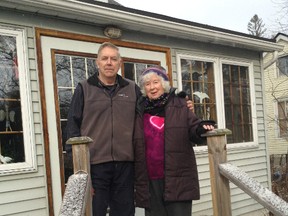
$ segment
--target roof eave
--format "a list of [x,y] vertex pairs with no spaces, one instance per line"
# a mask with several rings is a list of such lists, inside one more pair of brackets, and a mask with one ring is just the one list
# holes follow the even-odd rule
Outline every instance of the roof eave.
[[130,12],[96,4],[91,4],[74,0],[20,0],[22,1],[14,0],[0,0],[0,6],[42,14],[49,15],[92,23],[107,25],[111,24],[128,29],[144,32],[192,40],[233,47],[246,49],[263,52],[283,51],[283,46],[272,42],[230,33],[223,31],[213,30],[200,27],[167,20]]

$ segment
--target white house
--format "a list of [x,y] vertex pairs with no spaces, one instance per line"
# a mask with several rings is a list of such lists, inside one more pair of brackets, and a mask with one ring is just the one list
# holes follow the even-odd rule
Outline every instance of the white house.
[[[195,111],[202,119],[216,119],[219,128],[229,128],[233,134],[227,137],[229,162],[239,167],[265,186],[270,187],[270,170],[267,149],[267,129],[264,119],[265,114],[263,92],[264,83],[263,62],[262,53],[267,52],[282,51],[283,47],[274,40],[256,37],[233,31],[125,7],[114,2],[85,0],[0,0],[0,154],[13,159],[8,163],[0,165],[0,216],[17,215],[42,216],[58,214],[67,178],[71,173],[65,161],[64,140],[63,133],[70,101],[75,87],[80,80],[84,79],[95,71],[95,60],[99,45],[105,41],[110,41],[119,46],[124,61],[120,72],[123,76],[137,81],[138,73],[148,65],[158,64],[166,68],[172,78],[172,84],[180,90],[185,90],[195,102]],[[195,146],[199,170],[201,191],[201,199],[193,204],[193,215],[213,215],[207,146]],[[263,207],[231,183],[232,215],[263,215]],[[143,215],[142,211],[137,208],[137,215]],[[198,93],[208,94],[200,99]]]

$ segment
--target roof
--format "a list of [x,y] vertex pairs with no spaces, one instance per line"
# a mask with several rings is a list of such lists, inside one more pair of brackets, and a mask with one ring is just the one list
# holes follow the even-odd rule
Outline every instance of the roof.
[[288,41],[288,35],[283,33],[278,33],[274,38],[276,42],[279,42],[281,40]]
[[126,7],[123,6],[113,0],[108,0],[109,3],[91,0],[12,0],[0,0],[0,7],[6,7],[14,10],[18,10],[45,15],[54,16],[59,18],[72,20],[76,22],[82,22],[105,26],[110,25],[118,26],[119,28],[142,32],[146,33],[162,35],[203,42],[241,48],[263,52],[279,51],[283,49],[282,45],[276,44],[275,39],[260,38],[247,34],[225,29],[189,21],[149,12]]

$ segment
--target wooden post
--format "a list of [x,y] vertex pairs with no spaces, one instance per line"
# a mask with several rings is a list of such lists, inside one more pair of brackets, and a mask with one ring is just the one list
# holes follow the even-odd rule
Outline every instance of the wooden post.
[[74,137],[69,139],[66,143],[72,145],[73,163],[74,173],[76,173],[79,171],[84,171],[88,173],[89,179],[88,189],[89,193],[86,204],[86,216],[92,216],[92,197],[91,190],[90,169],[90,157],[88,145],[90,143],[94,140],[88,137]]
[[220,174],[219,168],[219,164],[227,162],[226,135],[231,133],[231,131],[227,129],[217,129],[208,132],[202,135],[207,138],[209,160],[211,188],[213,205],[213,216],[232,216],[231,209],[231,200],[230,193],[229,180]]

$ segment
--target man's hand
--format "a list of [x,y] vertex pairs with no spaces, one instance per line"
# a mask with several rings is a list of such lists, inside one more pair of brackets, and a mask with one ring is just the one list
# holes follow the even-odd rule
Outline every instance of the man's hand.
[[191,101],[187,95],[185,98],[187,102],[187,106],[191,112],[194,112],[194,104],[192,100]]

